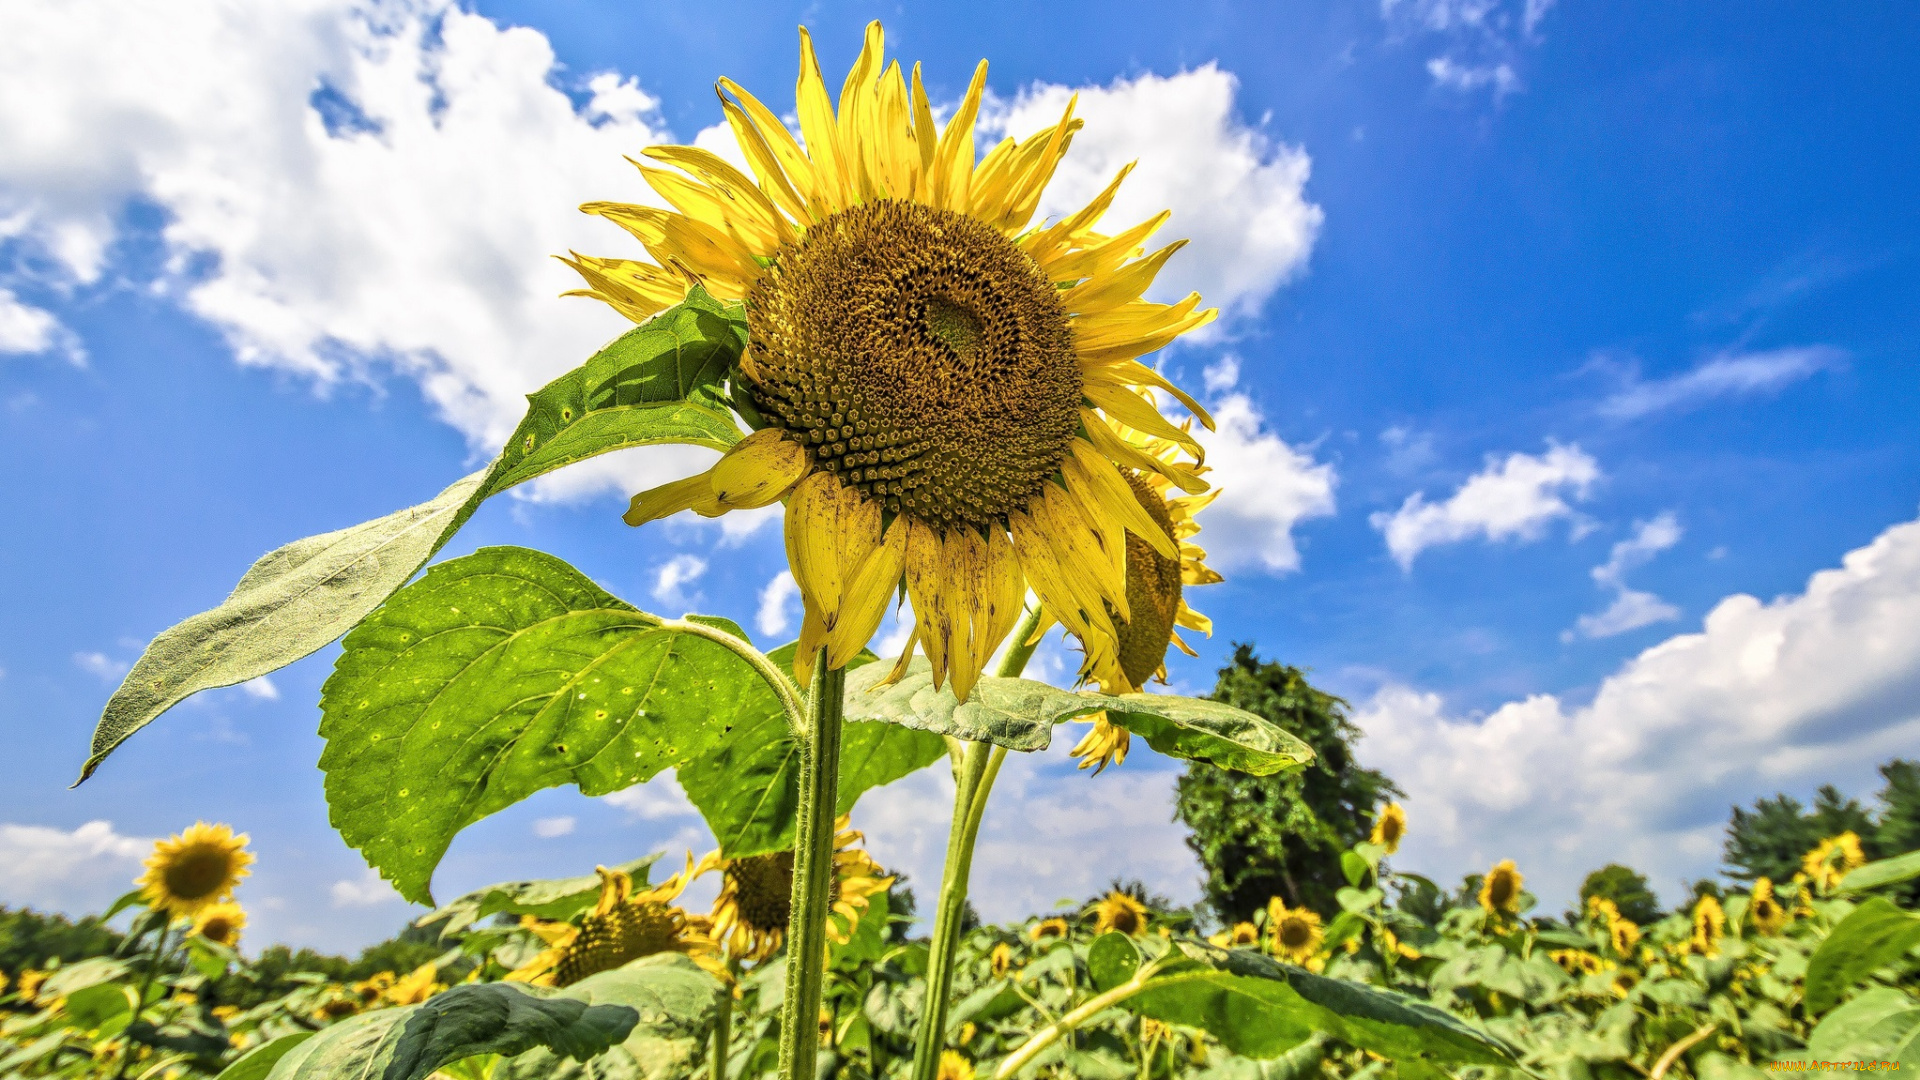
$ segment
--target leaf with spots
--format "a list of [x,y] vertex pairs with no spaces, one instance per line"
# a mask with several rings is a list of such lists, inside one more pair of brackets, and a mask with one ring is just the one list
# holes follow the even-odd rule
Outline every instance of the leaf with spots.
[[439,564],[355,628],[322,692],[325,786],[332,824],[409,900],[431,904],[430,877],[456,832],[542,789],[569,784],[594,797],[640,783],[707,750],[724,729],[724,718],[778,709],[772,691],[751,666],[720,643],[682,631],[624,603],[557,558],[529,549],[499,547]]
[[695,289],[686,301],[623,335],[577,368],[529,396],[529,411],[494,463],[452,484],[432,500],[356,526],[298,540],[264,555],[249,569],[223,603],[171,627],[153,639],[103,709],[80,780],[84,781],[124,740],[190,695],[267,675],[333,642],[401,587],[460,529],[485,499],[548,472],[607,451],[661,443],[687,443],[725,450],[742,437],[726,406],[726,383],[745,345],[745,316]]

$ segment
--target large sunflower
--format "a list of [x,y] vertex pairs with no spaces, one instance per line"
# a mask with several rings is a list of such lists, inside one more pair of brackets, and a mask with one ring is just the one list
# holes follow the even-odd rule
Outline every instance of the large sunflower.
[[561,987],[646,956],[667,952],[681,952],[719,975],[725,972],[712,958],[717,949],[704,917],[690,915],[674,903],[694,873],[690,855],[687,869],[655,887],[635,894],[631,877],[623,871],[597,867],[602,889],[595,907],[576,924],[524,916],[521,923],[550,946],[506,978],[511,980]]
[[[722,872],[722,885],[712,911],[713,936],[734,960],[764,961],[780,950],[790,920],[793,882],[793,854],[790,850],[736,859],[723,858],[718,851],[708,854],[691,873],[696,876],[715,870]],[[835,944],[847,944],[869,906],[873,895],[885,892],[894,881],[858,846],[864,834],[850,828],[850,815],[842,815],[835,823],[831,908],[826,935]]]
[[156,842],[152,853],[145,861],[146,872],[136,880],[149,907],[181,917],[194,918],[205,908],[230,899],[236,885],[247,876],[255,857],[244,849],[249,839],[246,834],[235,835],[230,826],[199,821],[179,834]]
[[1080,126],[1071,104],[1057,126],[1022,140],[1006,139],[976,163],[973,129],[986,84],[983,61],[953,118],[938,127],[916,67],[910,88],[898,61],[886,65],[877,21],[834,106],[804,29],[796,103],[803,146],[761,101],[727,78],[719,82],[721,106],[752,177],[698,147],[651,147],[642,177],[673,210],[605,202],[583,206],[637,236],[654,261],[572,256],[590,295],[639,322],[681,300],[695,283],[720,300],[744,302],[751,343],[741,362],[741,412],[757,430],[706,473],[636,495],[625,520],[636,525],[689,508],[709,516],[786,499],[786,548],[806,609],[795,669],[805,677],[820,647],[841,667],[868,642],[903,579],[917,622],[905,655],[924,650],[935,678],[964,700],[991,655],[1015,625],[1028,589],[1093,652],[1117,652],[1118,627],[1131,619],[1123,551],[1128,531],[1171,560],[1180,549],[1135,497],[1122,470],[1152,474],[1195,494],[1207,487],[1190,466],[1156,457],[1116,436],[1107,418],[1200,455],[1199,445],[1136,391],[1165,390],[1210,425],[1199,405],[1138,359],[1215,317],[1196,294],[1169,306],[1141,298],[1179,242],[1146,254],[1143,244],[1168,218],[1166,212],[1113,234],[1095,231],[1128,169],[1080,212],[1034,227],[1040,196]]
[[1288,908],[1280,896],[1271,897],[1268,908],[1266,926],[1269,948],[1274,954],[1298,964],[1307,964],[1315,958],[1324,939],[1322,923],[1317,913],[1305,908]]
[[1093,904],[1091,909],[1095,917],[1094,934],[1100,934],[1115,931],[1131,936],[1139,936],[1147,931],[1149,920],[1148,909],[1139,899],[1127,893],[1116,889],[1109,892],[1106,897]]

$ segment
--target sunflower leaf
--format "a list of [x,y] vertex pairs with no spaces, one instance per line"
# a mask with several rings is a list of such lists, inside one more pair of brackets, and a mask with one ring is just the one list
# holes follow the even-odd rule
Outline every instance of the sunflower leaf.
[[1256,1058],[1275,1058],[1320,1031],[1356,1047],[1398,1060],[1419,1059],[1435,1062],[1515,1066],[1512,1051],[1504,1044],[1438,1008],[1393,991],[1318,975],[1245,949],[1225,950],[1198,941],[1178,941],[1178,955],[1157,962],[1144,990],[1122,1002],[1126,1009],[1164,1022],[1205,1028],[1234,1052]]
[[434,868],[457,831],[541,789],[572,783],[591,797],[637,784],[704,752],[722,731],[715,718],[777,711],[773,692],[749,664],[717,642],[677,630],[613,597],[560,559],[532,550],[502,546],[439,564],[355,628],[322,692],[325,788],[334,827],[410,900],[431,904],[429,884]]
[[[601,879],[597,873],[566,878],[507,882],[490,885],[466,894],[416,920],[414,926],[421,927],[438,926],[442,939],[455,934],[496,913],[519,915],[530,914],[549,920],[564,920],[594,904],[601,890]],[[656,853],[613,867],[628,874],[636,888],[644,889],[648,885],[650,868],[663,856]]]
[[1809,960],[1805,983],[1805,1007],[1814,1016],[1834,1006],[1849,987],[1866,979],[1872,972],[1900,958],[1920,942],[1920,917],[1902,910],[1884,897],[1874,897],[1861,904],[1836,925]]
[[967,703],[958,703],[949,685],[933,690],[930,665],[923,657],[914,657],[900,681],[883,684],[893,665],[885,663],[848,674],[846,715],[848,720],[881,720],[918,730],[1025,751],[1046,749],[1054,724],[1105,710],[1111,722],[1144,737],[1152,748],[1171,756],[1201,760],[1258,776],[1301,767],[1313,758],[1310,747],[1268,720],[1219,702],[1166,695],[1133,694],[1118,696],[1063,690],[1031,679],[981,677]]
[[362,524],[292,542],[257,559],[224,602],[155,636],[109,700],[96,726],[79,782],[84,782],[121,743],[164,712],[198,691],[237,684],[273,672],[333,642],[406,583],[465,523],[485,499],[532,478],[607,451],[660,443],[689,443],[724,450],[742,437],[726,405],[725,382],[745,346],[745,317],[695,288],[686,301],[616,339],[581,366],[529,396],[529,411],[496,461],[450,485],[433,499]]
[[636,1011],[640,1019],[626,1039],[597,1057],[573,1060],[553,1050],[538,1048],[503,1062],[494,1072],[495,1080],[649,1080],[692,1075],[694,1062],[704,1050],[717,1011],[720,983],[684,956],[668,953],[648,957],[575,983],[562,993],[597,1006],[622,1006]]
[[[788,849],[794,842],[794,823],[798,805],[800,745],[778,705],[770,701],[765,711],[732,713],[727,728],[706,751],[679,767],[677,779],[716,837],[723,855],[732,859]],[[852,722],[843,728],[838,813],[848,813],[866,790],[893,782],[946,756],[945,742],[938,735],[886,723]],[[770,652],[769,659],[783,669],[791,665],[794,646],[790,644]],[[865,651],[847,665],[853,672],[872,664],[876,657]]]

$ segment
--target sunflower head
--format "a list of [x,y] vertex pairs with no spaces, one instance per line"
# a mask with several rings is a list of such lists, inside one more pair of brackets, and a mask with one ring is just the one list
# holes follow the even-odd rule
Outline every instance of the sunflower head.
[[1518,914],[1524,877],[1517,869],[1514,860],[1503,860],[1489,871],[1478,894],[1478,902],[1489,914],[1509,915]]
[[595,907],[573,924],[524,916],[521,924],[551,946],[507,977],[511,980],[563,987],[646,956],[667,952],[683,953],[718,974],[720,970],[711,955],[716,949],[704,917],[692,916],[673,903],[696,871],[690,855],[687,868],[659,885],[637,893],[629,873],[598,866],[602,887]]
[[1847,872],[1864,864],[1865,858],[1858,835],[1852,831],[1846,831],[1835,836],[1824,839],[1803,858],[1803,873],[1822,893],[1829,892],[1836,887]]
[[949,1049],[942,1051],[935,1080],[975,1080],[975,1067],[969,1059],[957,1051]]
[[48,973],[37,969],[27,968],[20,971],[16,992],[22,1002],[31,1005],[37,1003],[40,989],[48,977]]
[[[637,494],[625,520],[634,525],[688,509],[710,516],[785,499],[788,557],[806,609],[795,667],[804,680],[821,648],[841,667],[867,643],[902,582],[917,618],[906,652],[925,651],[936,689],[949,679],[962,701],[1013,624],[1029,587],[1113,678],[1130,667],[1142,681],[1156,670],[1179,595],[1165,565],[1184,566],[1168,517],[1141,503],[1129,474],[1153,475],[1198,494],[1200,445],[1141,391],[1165,390],[1211,427],[1199,405],[1138,359],[1212,319],[1195,294],[1173,305],[1142,298],[1178,243],[1148,253],[1145,242],[1167,215],[1112,233],[1097,231],[1121,178],[1082,211],[1030,228],[1043,191],[1081,125],[1071,110],[1051,129],[974,154],[974,125],[985,89],[984,63],[950,121],[938,126],[916,73],[911,91],[898,63],[884,62],[884,36],[876,22],[835,106],[803,30],[797,138],[744,87],[721,80],[721,106],[751,175],[698,147],[650,147],[641,176],[672,209],[611,202],[584,206],[640,239],[653,261],[572,256],[591,295],[639,322],[682,299],[695,284],[723,302],[744,302],[750,342],[738,368],[756,429],[707,473]],[[1164,560],[1130,570],[1130,535]],[[1143,447],[1154,438],[1185,450],[1190,463]],[[1134,611],[1136,584],[1154,601]]]
[[1307,964],[1317,956],[1324,938],[1322,923],[1317,913],[1305,908],[1289,908],[1281,897],[1271,897],[1267,910],[1268,949],[1276,955],[1296,963]]
[[1052,917],[1040,921],[1028,929],[1028,936],[1036,942],[1054,939],[1063,939],[1070,935],[1070,926],[1064,918]]
[[1012,967],[1013,954],[1011,946],[1005,942],[1000,942],[995,945],[990,954],[990,968],[994,977],[1004,977]]
[[1704,894],[1698,899],[1692,914],[1692,934],[1691,943],[1694,950],[1703,956],[1712,957],[1718,954],[1720,940],[1724,933],[1726,922],[1724,911],[1718,900],[1710,894]]
[[211,905],[201,910],[194,920],[192,932],[205,940],[230,948],[236,946],[247,921],[244,909],[238,904],[229,902]]
[[1791,921],[1792,915],[1780,902],[1775,895],[1773,884],[1769,878],[1761,877],[1755,883],[1749,897],[1748,914],[1755,928],[1760,934],[1770,936],[1778,933]]
[[248,839],[246,834],[235,835],[229,825],[201,822],[167,839],[157,841],[151,854],[145,861],[146,872],[136,880],[149,906],[176,916],[192,918],[207,907],[229,899],[235,887],[248,873],[255,856],[245,850]]
[[1623,958],[1631,957],[1641,938],[1641,931],[1637,924],[1623,917],[1616,916],[1608,924],[1608,938],[1615,955]]
[[446,986],[437,981],[438,961],[430,961],[419,966],[407,975],[397,979],[385,990],[384,999],[388,1004],[399,1006],[421,1004]]
[[1586,914],[1588,919],[1596,922],[1609,923],[1621,917],[1619,910],[1613,900],[1607,897],[1599,895],[1588,896],[1586,903]]
[[[722,873],[722,884],[711,917],[713,935],[734,958],[762,962],[781,949],[790,916],[794,860],[791,850],[730,860],[713,851],[691,873],[697,875],[716,870]],[[850,828],[850,815],[842,815],[836,822],[833,875],[829,878],[831,915],[827,930],[829,940],[839,945],[849,942],[874,895],[885,892],[894,881],[858,846],[864,835]]]
[[1257,945],[1259,940],[1259,929],[1252,922],[1238,922],[1226,932],[1227,947],[1247,947]]
[[1562,949],[1549,952],[1550,958],[1570,974],[1577,977],[1587,975],[1597,974],[1605,969],[1605,962],[1593,953],[1578,949]]
[[1405,834],[1407,821],[1404,809],[1396,802],[1389,802],[1376,818],[1370,838],[1372,844],[1382,847],[1388,855],[1395,854]]
[[1140,900],[1125,892],[1115,889],[1093,905],[1096,934],[1115,931],[1132,936],[1138,936],[1146,932],[1149,920],[1148,910]]

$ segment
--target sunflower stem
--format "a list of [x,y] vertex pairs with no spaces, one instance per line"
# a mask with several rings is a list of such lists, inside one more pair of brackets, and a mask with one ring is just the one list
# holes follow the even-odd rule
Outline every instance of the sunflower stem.
[[[959,939],[966,909],[971,861],[989,795],[1007,749],[979,742],[968,742],[955,768],[956,794],[952,821],[930,943],[926,994],[916,1036],[912,1080],[935,1080],[944,1041]],[[1038,645],[1031,641],[1042,614],[1038,606],[1028,611],[1014,632],[995,674],[1003,679],[1019,676]]]
[[732,977],[721,989],[714,1029],[711,1080],[726,1080],[730,1045],[730,1030],[735,991],[741,972],[741,964],[737,958],[728,958],[728,970]]
[[792,900],[787,942],[786,976],[781,1035],[781,1073],[785,1080],[814,1080],[819,1038],[818,1022],[827,950],[827,918],[831,901],[834,827],[837,807],[845,669],[829,669],[826,651],[822,649],[815,663],[800,770],[801,797],[796,818]]
[[663,628],[703,638],[725,647],[747,662],[778,697],[796,737],[805,740],[808,709],[794,680],[749,643],[716,627],[685,619],[662,620]]
[[1141,968],[1134,977],[1090,999],[1032,1037],[1001,1062],[994,1074],[994,1080],[1006,1080],[1073,1029],[1108,1008],[1144,990],[1155,969],[1153,964]]
[[[171,917],[160,928],[155,941],[128,1027],[139,1021],[164,954],[166,941],[171,931]],[[134,1045],[133,1039],[128,1038],[114,1080],[123,1080],[131,1064]]]

